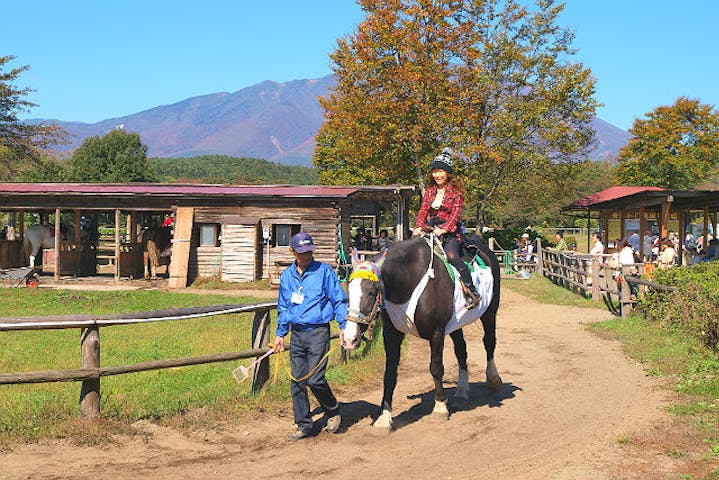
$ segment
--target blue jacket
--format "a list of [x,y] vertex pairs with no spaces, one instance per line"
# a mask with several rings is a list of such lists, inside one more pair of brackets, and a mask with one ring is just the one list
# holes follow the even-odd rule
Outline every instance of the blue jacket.
[[[287,334],[292,326],[299,329],[308,329],[328,323],[334,319],[338,322],[340,329],[345,329],[348,299],[335,273],[329,265],[313,260],[301,276],[298,272],[294,261],[281,275],[278,299],[278,316],[276,336],[283,337]],[[296,294],[294,303],[292,296]]]

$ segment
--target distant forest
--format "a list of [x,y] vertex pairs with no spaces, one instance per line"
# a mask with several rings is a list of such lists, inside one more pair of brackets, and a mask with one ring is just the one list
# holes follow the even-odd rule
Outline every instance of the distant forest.
[[314,168],[299,166],[289,166],[253,158],[240,158],[224,155],[205,155],[185,158],[148,158],[151,168],[162,183],[201,183],[224,184],[278,184],[311,185],[319,183],[319,175]]

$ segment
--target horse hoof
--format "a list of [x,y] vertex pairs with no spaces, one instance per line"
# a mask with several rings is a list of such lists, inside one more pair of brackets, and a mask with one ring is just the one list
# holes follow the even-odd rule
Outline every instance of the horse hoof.
[[464,405],[468,404],[469,400],[469,396],[468,392],[464,391],[460,391],[458,390],[455,394],[453,398],[454,402],[458,403],[459,404]]
[[487,383],[490,387],[491,388],[496,391],[500,390],[500,389],[502,385],[502,381],[499,375],[494,375],[487,378]]
[[435,419],[445,421],[449,419],[449,411],[447,407],[447,401],[442,402],[438,401],[435,401],[435,406],[433,411],[433,415]]
[[392,428],[392,423],[391,412],[387,410],[383,410],[382,414],[377,418],[373,424],[373,427],[376,432],[384,432],[389,433]]

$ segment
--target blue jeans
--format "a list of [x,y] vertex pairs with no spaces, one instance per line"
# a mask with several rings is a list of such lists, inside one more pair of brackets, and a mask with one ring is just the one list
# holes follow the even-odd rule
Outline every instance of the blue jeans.
[[[291,380],[291,390],[293,405],[294,419],[299,429],[306,433],[313,433],[313,421],[310,412],[310,406],[307,387],[311,390],[327,416],[331,417],[340,413],[340,407],[339,403],[333,394],[325,377],[326,369],[328,362],[326,358],[313,374],[306,380],[299,382]],[[328,324],[313,329],[305,330],[293,329],[290,346],[290,355],[292,375],[297,378],[301,378],[308,374],[319,362],[322,357],[328,352],[330,340],[330,329]]]

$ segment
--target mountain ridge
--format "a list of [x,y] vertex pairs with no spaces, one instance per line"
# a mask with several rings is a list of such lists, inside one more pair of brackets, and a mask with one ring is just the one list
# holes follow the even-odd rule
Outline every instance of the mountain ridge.
[[[69,143],[57,149],[61,153],[75,149],[89,136],[104,135],[112,129],[119,128],[139,133],[144,144],[148,146],[148,157],[185,157],[212,154],[259,158],[283,164],[311,166],[315,135],[324,121],[324,116],[318,100],[319,96],[326,96],[335,83],[333,74],[322,78],[277,82],[269,80],[232,92],[218,92],[188,98],[171,104],[158,106],[126,116],[109,118],[95,123],[55,120],[48,120],[61,126],[72,135]],[[620,148],[631,138],[628,133],[596,117],[591,123],[597,132],[598,144],[592,158],[596,160],[614,159]],[[44,121],[33,118],[33,122]]]

